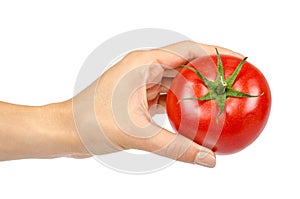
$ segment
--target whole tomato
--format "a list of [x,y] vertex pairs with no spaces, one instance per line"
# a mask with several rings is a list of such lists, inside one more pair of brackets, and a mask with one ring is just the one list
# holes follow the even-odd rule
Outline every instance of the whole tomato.
[[260,134],[266,125],[269,115],[271,107],[271,94],[269,86],[263,74],[254,66],[244,59],[226,55],[220,55],[216,48],[216,55],[198,58],[193,60],[187,65],[183,67],[174,79],[168,92],[166,105],[168,117],[172,126],[176,131],[202,145],[212,149],[218,154],[231,154],[240,151],[252,143]]

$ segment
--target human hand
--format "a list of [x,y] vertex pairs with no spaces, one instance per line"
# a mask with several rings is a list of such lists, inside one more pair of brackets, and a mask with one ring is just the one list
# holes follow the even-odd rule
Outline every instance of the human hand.
[[[104,154],[127,149],[137,149],[151,152],[180,161],[199,164],[209,167],[215,167],[215,155],[211,150],[200,145],[178,134],[172,133],[156,124],[153,120],[152,115],[165,112],[166,95],[173,79],[175,77],[180,66],[197,57],[210,55],[215,53],[215,46],[200,44],[189,41],[185,41],[158,49],[134,51],[128,54],[120,61],[108,70],[91,85],[73,98],[73,105],[74,117],[78,132],[87,150],[94,155]],[[220,47],[217,47],[220,53],[241,57],[241,55]]]

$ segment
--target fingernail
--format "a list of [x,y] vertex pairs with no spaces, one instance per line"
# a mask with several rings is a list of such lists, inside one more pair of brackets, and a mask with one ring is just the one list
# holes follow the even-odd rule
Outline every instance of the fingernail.
[[199,165],[211,168],[215,167],[216,163],[216,159],[215,155],[212,151],[207,148],[203,147],[204,148],[201,148],[199,152],[197,154],[195,158],[194,163]]

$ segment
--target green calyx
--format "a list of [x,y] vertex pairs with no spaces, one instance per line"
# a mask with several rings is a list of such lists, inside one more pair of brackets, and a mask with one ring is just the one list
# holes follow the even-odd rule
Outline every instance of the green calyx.
[[216,51],[218,59],[217,63],[218,67],[218,73],[216,78],[214,82],[209,80],[205,77],[196,69],[190,66],[184,65],[182,66],[192,71],[197,74],[197,75],[204,83],[209,90],[209,92],[203,96],[199,98],[184,98],[179,100],[178,103],[179,103],[184,100],[201,100],[199,101],[215,100],[217,103],[220,111],[217,117],[217,121],[224,111],[227,98],[231,97],[238,98],[242,98],[259,97],[263,95],[265,93],[262,93],[258,95],[252,95],[239,91],[233,89],[232,87],[237,77],[241,70],[243,65],[248,57],[245,57],[239,64],[233,73],[229,78],[225,79],[223,66],[222,64],[221,57],[216,47]]

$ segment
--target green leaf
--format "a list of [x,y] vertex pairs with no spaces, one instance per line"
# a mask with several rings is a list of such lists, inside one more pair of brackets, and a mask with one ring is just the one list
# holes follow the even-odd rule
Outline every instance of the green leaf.
[[223,66],[220,54],[219,53],[217,48],[215,48],[217,55],[218,59],[217,66],[218,64],[218,69],[217,82],[218,82],[225,86],[227,85],[224,85],[224,81],[225,79]]
[[224,111],[225,106],[226,102],[226,95],[220,95],[216,97],[216,101],[220,110],[218,115],[217,118],[217,119],[221,116]]
[[186,65],[182,65],[182,67],[184,67],[196,73],[200,79],[204,82],[207,87],[209,87],[210,83],[210,81],[205,77],[196,69],[190,66]]
[[252,95],[239,91],[235,90],[231,88],[227,88],[226,92],[226,96],[227,98],[230,97],[234,97],[238,98],[249,97],[247,98],[252,97],[259,97],[263,95],[264,93],[257,95]]
[[199,98],[183,98],[179,100],[178,99],[178,103],[179,103],[184,100],[197,100],[201,101],[214,100],[215,98],[216,97],[212,96],[210,92],[205,95]]
[[247,59],[247,57],[245,57],[239,64],[233,73],[226,81],[226,82],[228,86],[228,87],[232,87],[232,86],[234,83],[237,77],[241,70],[244,63]]
[[201,101],[212,100],[213,100],[217,97],[215,96],[210,92],[200,98]]

